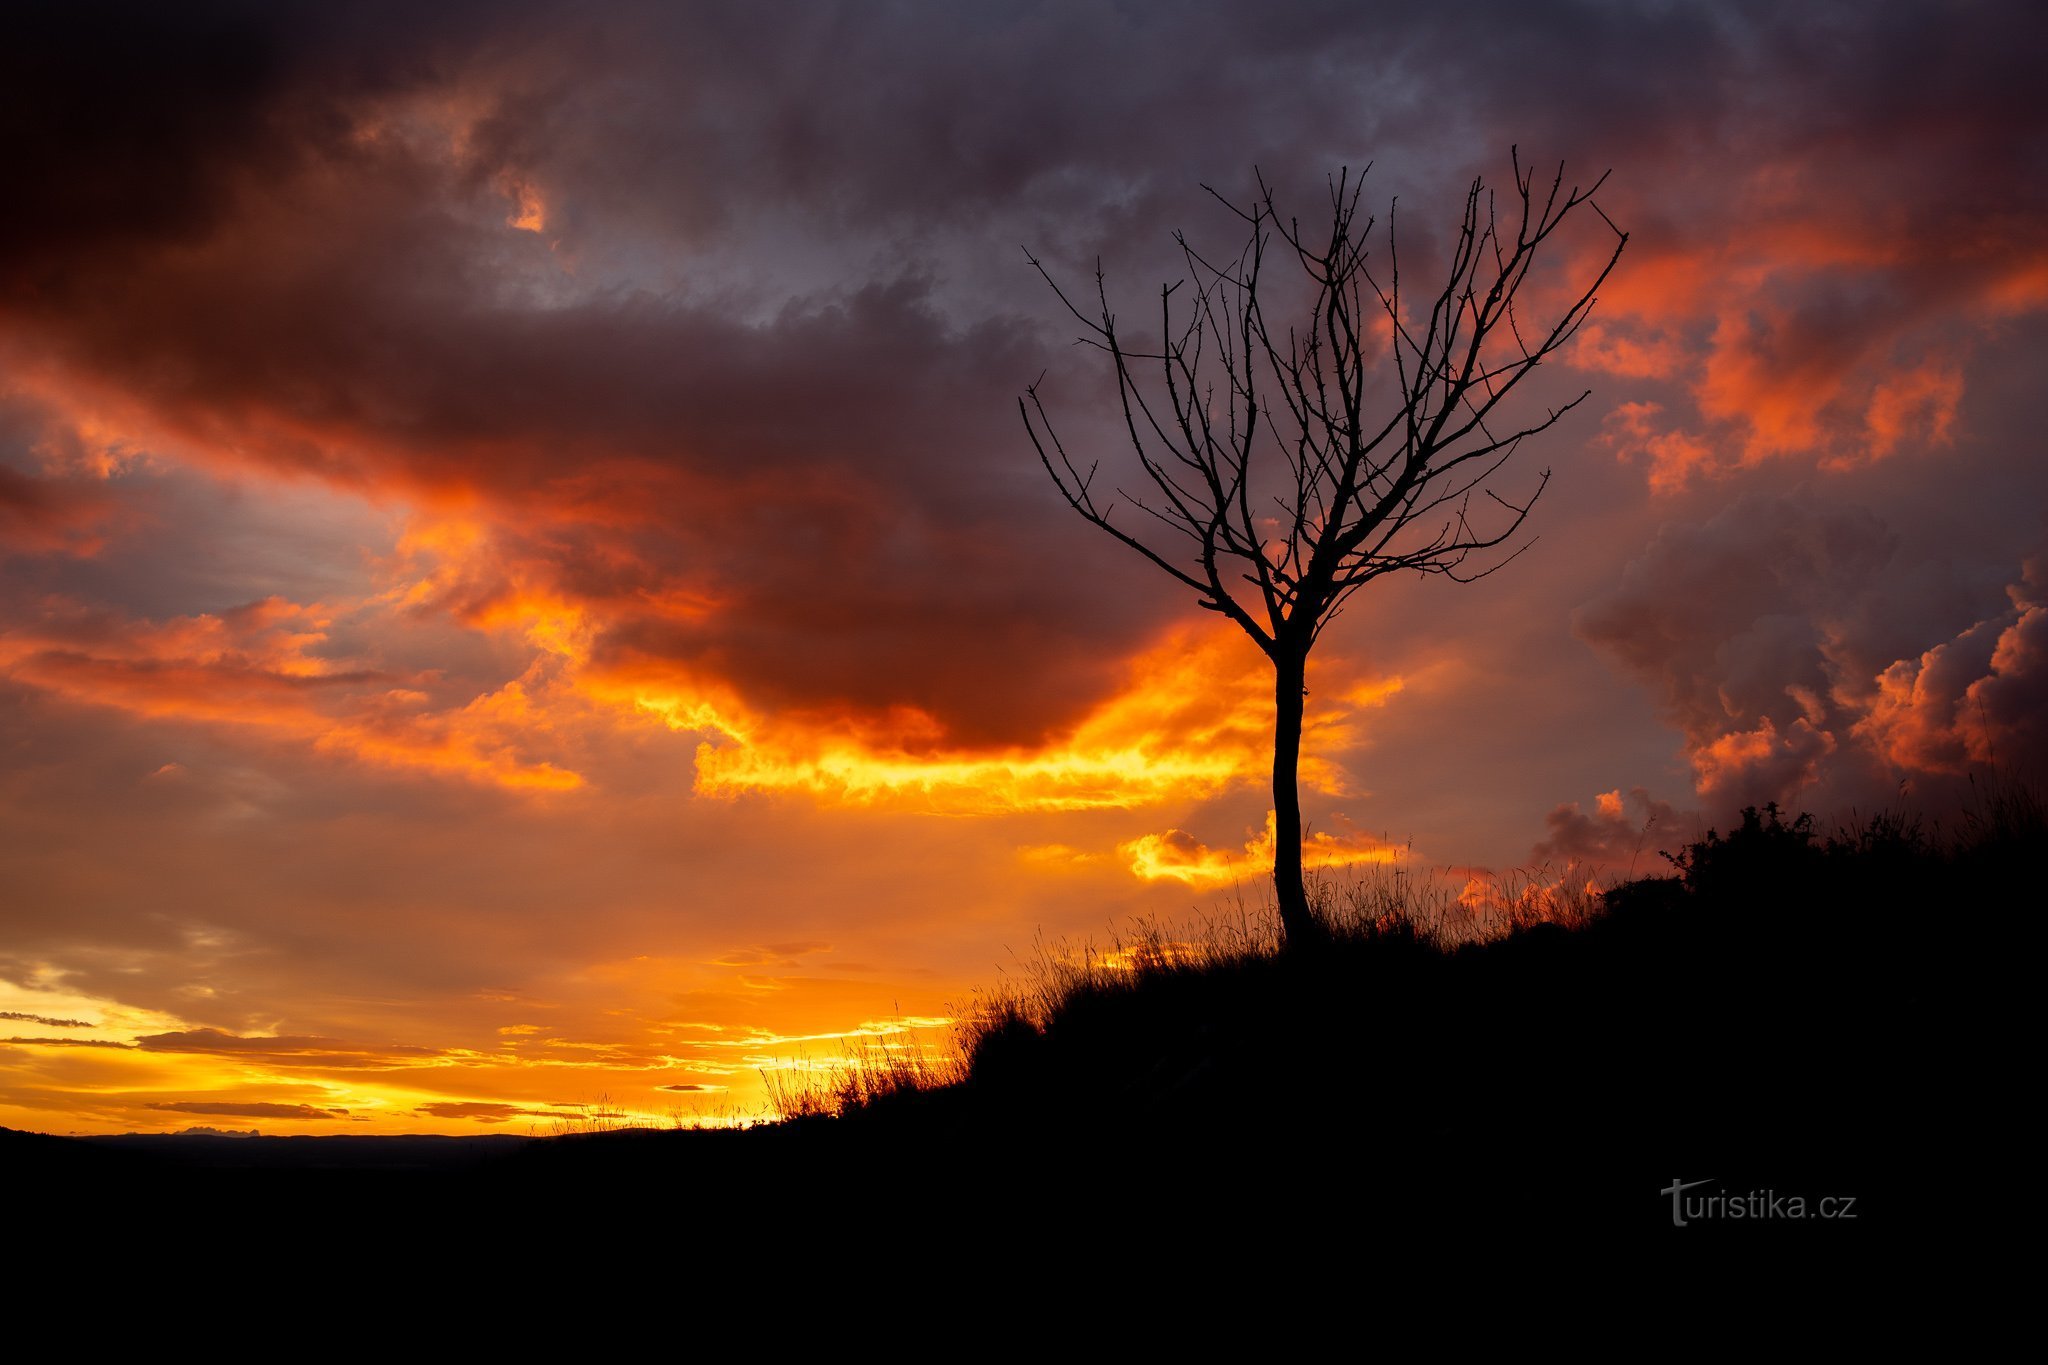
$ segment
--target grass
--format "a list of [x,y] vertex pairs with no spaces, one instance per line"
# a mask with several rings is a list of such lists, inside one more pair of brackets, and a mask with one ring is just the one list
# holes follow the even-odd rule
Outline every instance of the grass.
[[[1280,955],[1279,921],[1270,899],[1255,906],[1239,887],[1227,903],[1181,922],[1141,918],[1110,932],[1104,944],[1036,939],[1030,953],[959,1009],[950,1046],[916,1038],[850,1044],[837,1060],[763,1072],[773,1114],[785,1120],[845,1115],[901,1094],[963,1084],[973,1075],[975,1058],[1024,1030],[1042,1034],[1063,1012],[1154,989],[1166,980],[1198,980],[1241,972]],[[1340,951],[1397,938],[1418,941],[1447,952],[1461,943],[1485,941],[1542,923],[1580,924],[1598,911],[1598,897],[1581,886],[1566,886],[1548,869],[1520,870],[1487,883],[1482,896],[1461,898],[1449,884],[1403,866],[1375,865],[1349,876],[1324,874],[1311,881],[1311,903]]]
[[[1072,1032],[1080,1018],[1110,1014],[1122,1008],[1147,1008],[1152,997],[1201,993],[1212,983],[1259,976],[1282,961],[1279,921],[1268,889],[1265,904],[1251,903],[1240,886],[1227,903],[1184,921],[1141,919],[1110,932],[1106,943],[1035,940],[1031,953],[957,1010],[953,1036],[941,1044],[913,1036],[848,1044],[837,1058],[762,1072],[771,1116],[784,1122],[850,1117],[930,1092],[980,1084],[1006,1067],[1005,1057],[1054,1031]],[[1311,880],[1311,904],[1330,935],[1329,955],[1340,959],[1416,947],[1447,955],[1462,945],[1492,941],[1542,924],[1580,926],[1599,914],[1599,893],[1546,868],[1520,870],[1459,890],[1442,880],[1401,865],[1375,865],[1349,875],[1324,874]]]
[[779,1113],[829,1129],[954,1151],[1024,1153],[1039,1167],[1218,1183],[1247,1197],[1364,1181],[1374,1190],[1439,1191],[1502,1171],[1544,1181],[1560,1170],[1644,1164],[1632,1181],[1669,1183],[1673,1171],[1812,1171],[1873,1186],[1922,1176],[1991,1131],[1994,1096],[1958,1088],[1958,1057],[1981,1056],[1998,1033],[1982,916],[2039,876],[2048,830],[2038,796],[2013,787],[1995,789],[1945,827],[1886,811],[1828,832],[1768,805],[1670,855],[1669,873],[1604,888],[1541,871],[1463,889],[1396,867],[1317,884],[1314,899],[1330,941],[1314,953],[1282,953],[1271,909],[1237,900],[1189,923],[1135,922],[1099,945],[1043,942],[961,1009],[951,1045],[870,1047],[776,1095]]
[[784,1122],[834,1118],[861,1110],[896,1097],[941,1089],[965,1080],[965,1058],[913,1035],[906,1038],[866,1039],[846,1044],[841,1057],[828,1064],[799,1059],[795,1066],[761,1071],[771,1114]]
[[[887,1029],[829,1059],[768,1076],[780,1121],[631,1129],[605,1099],[560,1122],[565,1141],[523,1143],[452,1186],[488,1210],[609,1204],[688,1229],[852,1230],[882,1246],[922,1228],[962,1268],[1009,1242],[1097,1259],[1108,1276],[1129,1270],[1135,1246],[1204,1257],[1311,1245],[1352,1276],[1369,1248],[1411,1256],[1404,1229],[1447,1228],[1483,1268],[1490,1230],[1589,1226],[1670,1234],[1665,1185],[1713,1176],[1719,1189],[1858,1195],[1874,1226],[1937,1228],[1958,1207],[1999,1197],[2029,1128],[2015,1111],[2029,1071],[2014,976],[2027,959],[2001,932],[2041,874],[2048,830],[2039,797],[2024,789],[1986,786],[1969,809],[1941,826],[1887,811],[1831,831],[1767,805],[1673,854],[1667,875],[1594,890],[1578,876],[1532,872],[1474,888],[1391,867],[1317,884],[1315,905],[1332,932],[1316,952],[1281,952],[1271,909],[1237,898],[1190,922],[1136,922],[1097,945],[1041,942],[963,1007],[949,1039]],[[392,1185],[406,1201],[430,1187]]]
[[612,1100],[608,1093],[599,1096],[594,1102],[578,1104],[571,1111],[548,1119],[545,1134],[551,1137],[583,1136],[621,1131],[634,1126],[634,1116]]

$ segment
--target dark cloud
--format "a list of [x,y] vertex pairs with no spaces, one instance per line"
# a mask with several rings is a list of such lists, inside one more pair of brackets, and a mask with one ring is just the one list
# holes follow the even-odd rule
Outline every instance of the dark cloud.
[[1539,866],[1563,864],[1588,868],[1613,879],[1661,875],[1666,869],[1657,853],[1678,847],[1696,834],[1695,820],[1637,786],[1624,795],[1618,790],[1600,795],[1589,812],[1575,802],[1558,805],[1545,816],[1548,836],[1531,851],[1531,863]]
[[242,1036],[210,1027],[192,1030],[139,1036],[134,1046],[146,1051],[259,1057],[274,1063],[299,1063],[323,1066],[341,1066],[395,1064],[437,1056],[434,1049],[401,1045],[371,1048],[318,1037],[272,1036]]
[[1733,723],[1768,721],[1780,728],[1823,720],[1830,689],[1827,619],[1869,588],[1892,557],[1896,537],[1880,519],[1865,510],[1826,505],[1811,497],[1752,495],[1738,500],[1699,525],[1668,524],[1623,573],[1616,589],[1574,614],[1575,631],[1657,692],[1673,722],[1696,744],[1723,735]]
[[0,1043],[49,1047],[70,1047],[128,1049],[132,1044],[108,1040],[86,1039],[59,1037],[32,1037],[19,1036],[1,1039]]
[[21,133],[12,163],[32,191],[21,211],[0,224],[0,260],[8,293],[16,300],[48,291],[71,292],[63,265],[94,253],[136,244],[188,240],[204,234],[227,209],[223,166],[276,164],[286,152],[265,108],[281,91],[275,31],[251,21],[253,7],[215,7],[175,13],[148,4],[32,6],[11,16],[5,56],[0,56],[0,122]]
[[[1072,711],[1103,680],[1102,647],[1132,623],[1128,604],[1082,611],[1086,567],[1043,549],[1081,539],[1063,520],[1038,529],[1010,498],[1016,439],[1003,421],[1017,386],[1045,364],[1014,324],[995,318],[958,330],[928,306],[929,282],[911,277],[859,282],[755,322],[637,292],[540,308],[505,294],[497,267],[507,251],[547,252],[493,217],[463,222],[481,190],[404,142],[364,144],[359,125],[339,116],[302,123],[288,162],[204,144],[149,156],[200,160],[236,186],[215,196],[241,206],[196,224],[123,226],[123,251],[86,252],[68,231],[11,244],[19,260],[50,256],[8,311],[63,384],[112,384],[171,436],[274,468],[312,471],[346,485],[484,496],[494,508],[490,564],[445,605],[474,613],[522,588],[561,591],[607,616],[599,659],[721,677],[772,707],[872,714],[907,705],[937,716],[966,743],[1033,737]],[[679,589],[718,607],[687,625],[647,606]],[[388,88],[360,89],[358,118],[377,118]],[[790,638],[806,640],[813,666],[787,667]],[[31,510],[46,502],[26,483],[9,502]],[[1037,661],[1036,684],[1020,683],[1016,660]]]
[[[1628,131],[1752,117],[1728,83],[1802,58],[1849,107],[1923,128],[1932,95],[1875,103],[1865,87],[1903,43],[1928,53],[1952,123],[1997,128],[2012,62],[1965,82],[1959,26],[1583,5],[1537,17],[1500,4],[1448,19],[1300,7],[1254,24],[1228,6],[1152,9],[1050,4],[997,12],[915,4],[860,12],[610,8],[601,16],[458,5],[425,20],[364,6],[319,14],[257,6],[119,10],[120,25],[43,13],[16,56],[10,97],[78,131],[16,184],[24,211],[0,257],[12,263],[16,335],[74,381],[110,386],[204,449],[354,485],[486,498],[490,552],[444,605],[473,615],[524,590],[559,591],[604,619],[596,662],[634,677],[715,678],[775,713],[904,737],[903,709],[937,719],[925,741],[981,746],[1043,739],[1103,691],[1112,654],[1165,600],[1155,587],[1095,591],[1106,555],[1034,480],[1009,412],[1017,388],[1058,357],[1008,311],[953,321],[939,280],[874,248],[910,233],[942,260],[965,222],[1058,223],[1086,257],[1108,235],[1158,243],[1197,185],[1285,148],[1275,174],[1322,170],[1338,140],[1406,145],[1412,180],[1440,110],[1411,73],[1453,69],[1497,93],[1467,113],[1473,145],[1511,126],[1568,150],[1647,154]],[[557,262],[630,250],[597,238],[637,213],[654,241],[757,234],[766,205],[850,248],[853,260],[764,313],[727,293],[579,285]],[[1898,273],[1806,281],[1753,318],[1744,355],[1708,399],[1786,410],[1826,372],[1862,366],[1906,301]],[[560,207],[560,230],[508,231],[521,185]],[[1999,265],[2004,220],[1974,204],[1975,258]],[[1864,385],[1853,408],[1913,415],[1929,400]],[[1469,146],[1426,178],[1454,179],[1495,147]],[[679,590],[713,606],[691,617],[649,607]],[[88,66],[105,74],[88,102],[69,73]],[[1692,242],[1718,240],[1713,211],[1688,226]],[[1949,298],[1958,282],[1945,274],[1913,297]],[[1571,73],[1572,101],[1532,73]],[[2011,171],[2025,140],[2009,136],[1996,153]],[[1954,217],[1908,232],[1953,235]]]
[[[1718,819],[1745,803],[1810,801],[1830,810],[1883,805],[1905,788],[1939,811],[1964,791],[1949,779],[1998,770],[2037,772],[2048,756],[2041,724],[2045,630],[2034,560],[2006,592],[2007,610],[1979,615],[1983,590],[1962,587],[1950,563],[1900,556],[1901,536],[1869,511],[1795,495],[1746,496],[1697,526],[1668,526],[1626,570],[1617,589],[1574,614],[1577,634],[1651,689],[1682,734],[1698,789]],[[1553,842],[1579,831],[1573,806],[1552,812]]]
[[102,480],[91,475],[84,452],[66,440],[62,422],[52,424],[53,414],[48,408],[13,395],[0,382],[0,555],[20,566],[41,555],[73,559],[98,554],[114,530],[130,530],[138,521],[136,510],[109,494]]
[[419,1112],[433,1117],[449,1119],[465,1119],[483,1123],[499,1123],[523,1116],[546,1116],[545,1111],[528,1109],[519,1105],[495,1102],[451,1102],[428,1103],[420,1107]]
[[69,1028],[84,1028],[95,1027],[90,1022],[76,1019],[56,1018],[34,1014],[10,1011],[0,1011],[0,1020],[30,1023],[48,1027]]
[[349,1110],[337,1108],[322,1108],[304,1104],[289,1104],[266,1102],[185,1101],[181,1102],[153,1102],[146,1105],[147,1109],[188,1114],[211,1115],[235,1117],[304,1120],[323,1120],[349,1116]]
[[112,505],[97,489],[81,488],[75,483],[25,475],[0,464],[0,553],[63,551],[89,552],[101,542],[96,532]]

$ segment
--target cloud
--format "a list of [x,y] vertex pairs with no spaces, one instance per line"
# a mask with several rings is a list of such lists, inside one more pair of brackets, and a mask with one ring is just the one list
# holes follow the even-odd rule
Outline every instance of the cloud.
[[1877,676],[1877,693],[1855,728],[1856,736],[1872,745],[1890,765],[1906,771],[1957,775],[1998,769],[2025,774],[2048,769],[2048,601],[2040,594],[2040,561],[2034,561],[2022,582],[2011,587],[2011,610],[1974,624],[1951,640],[1934,646],[1913,659],[1898,660]]
[[525,753],[520,725],[528,696],[526,683],[514,680],[457,708],[435,712],[417,684],[431,681],[341,666],[313,651],[326,644],[333,617],[320,608],[271,598],[222,611],[155,622],[137,621],[59,601],[45,601],[41,621],[0,635],[0,672],[69,699],[158,718],[251,728],[372,763],[444,772],[518,790],[565,790],[581,784],[578,774]]
[[[821,290],[756,319],[683,298],[579,287],[539,245],[510,242],[491,199],[510,110],[529,94],[523,63],[556,60],[579,42],[523,49],[512,16],[499,70],[429,25],[398,43],[342,23],[293,26],[248,13],[191,25],[139,24],[171,50],[220,49],[190,68],[207,87],[175,92],[176,73],[158,62],[137,73],[135,94],[178,103],[175,120],[114,94],[89,121],[88,164],[147,166],[164,189],[143,208],[79,185],[73,162],[30,167],[53,191],[1,247],[16,264],[10,328],[34,362],[20,382],[54,413],[130,431],[130,441],[223,467],[316,477],[471,509],[480,548],[432,605],[471,622],[524,598],[556,597],[602,623],[592,645],[601,666],[720,681],[766,709],[882,717],[910,707],[968,746],[1030,739],[1072,715],[1103,675],[1099,646],[1134,618],[1128,609],[1071,610],[1087,571],[1057,550],[1082,539],[1076,526],[1026,527],[989,465],[1014,453],[996,450],[985,414],[1006,415],[1020,379],[1044,367],[1019,325],[999,316],[958,328],[936,312],[929,280],[910,273]],[[30,38],[16,88],[33,89],[83,56],[85,38],[51,22]],[[484,90],[453,102],[423,55],[437,39],[454,69],[471,68]],[[94,58],[109,81],[146,58],[123,44]],[[506,268],[566,296],[542,300],[506,285]],[[785,667],[791,636],[807,639],[812,668]],[[1029,686],[1013,662],[1034,659]]]
[[[1214,849],[1184,830],[1173,829],[1161,834],[1147,834],[1119,845],[1118,851],[1136,875],[1147,880],[1169,879],[1197,887],[1217,887],[1248,880],[1273,871],[1275,843],[1275,817],[1269,810],[1263,830],[1248,839],[1242,850]],[[1303,866],[1310,870],[1399,861],[1408,850],[1346,826],[1337,831],[1311,830],[1303,845]]]
[[96,1026],[86,1021],[74,1019],[55,1018],[34,1014],[11,1011],[0,1011],[0,1020],[30,1023],[57,1028],[90,1028]]
[[[2042,247],[2048,195],[2027,169],[2038,157],[2038,129],[2010,115],[2030,78],[1988,34],[1955,32],[1931,6],[1903,6],[1871,22],[1840,23],[1822,7],[1728,19],[1697,36],[1701,55],[1687,66],[1757,94],[1740,104],[1698,91],[1705,118],[1677,119],[1674,105],[1647,93],[1631,127],[1688,168],[1682,186],[1656,176],[1618,177],[1610,208],[1637,229],[1626,268],[1603,293],[1598,325],[1580,340],[1578,362],[1621,378],[1670,380],[1669,400],[1643,402],[1611,435],[1618,450],[1643,461],[1653,488],[1671,493],[1700,480],[1779,460],[1830,468],[1937,454],[1953,444],[1973,357],[2005,334],[2012,318],[2048,304],[2048,255]],[[1572,100],[1564,118],[1583,117],[1588,106]]]
[[408,1045],[364,1046],[321,1037],[301,1036],[238,1035],[210,1027],[184,1031],[139,1036],[133,1044],[143,1051],[253,1058],[277,1066],[356,1067],[396,1067],[443,1060],[438,1050]]
[[1855,682],[1842,667],[1838,624],[1852,617],[1895,552],[1898,539],[1884,523],[1866,511],[1822,505],[1811,498],[1757,495],[1740,499],[1698,526],[1668,525],[1624,573],[1617,588],[1574,613],[1575,633],[1650,688],[1683,737],[1698,791],[1721,798],[1720,804],[1790,798],[1816,778],[1817,764],[1838,745],[1841,690]]
[[131,1048],[132,1044],[111,1040],[58,1037],[24,1037],[19,1036],[0,1039],[5,1044],[50,1047],[78,1047],[124,1049]]
[[0,463],[0,554],[37,553],[63,553],[89,556],[103,546],[105,525],[114,509],[114,502],[98,490],[78,487],[75,482],[28,475]]
[[419,1107],[419,1112],[434,1117],[452,1119],[466,1119],[481,1123],[499,1123],[520,1117],[553,1117],[544,1111],[525,1108],[519,1105],[496,1102],[461,1102],[449,1101],[425,1104]]
[[348,1117],[348,1109],[316,1107],[306,1104],[288,1104],[267,1102],[187,1101],[173,1102],[152,1102],[145,1105],[147,1109],[186,1114],[301,1120],[323,1120]]
[[1622,403],[1610,410],[1603,421],[1600,443],[1624,459],[1647,458],[1649,486],[1658,493],[1684,489],[1698,473],[1714,470],[1722,458],[1717,445],[1688,431],[1666,428],[1661,421],[1664,405],[1647,400]]
[[1530,864],[1545,867],[1559,863],[1619,875],[1652,874],[1659,868],[1654,854],[1683,840],[1692,821],[1666,802],[1655,799],[1647,789],[1637,785],[1624,796],[1620,788],[1599,794],[1590,812],[1574,801],[1556,806],[1544,818],[1549,835],[1531,850]]
[[[1243,640],[1227,630],[1174,630],[1128,665],[1122,686],[1072,727],[1040,747],[991,752],[934,750],[922,740],[938,727],[922,716],[906,715],[893,735],[884,729],[864,735],[840,727],[811,732],[744,721],[697,751],[697,790],[711,795],[736,796],[749,791],[797,790],[834,803],[881,804],[956,813],[1124,807],[1213,794],[1261,777],[1270,771],[1271,689],[1269,665]],[[1307,723],[1306,781],[1339,789],[1344,779],[1318,752],[1348,742],[1357,706],[1340,701],[1316,706]],[[704,726],[695,710],[644,694],[640,703],[667,715],[681,729]]]
[[[1938,780],[2001,768],[2021,773],[2039,770],[2048,753],[2039,717],[2048,694],[2048,617],[2040,589],[2040,558],[2030,560],[2005,592],[2007,610],[1949,625],[1980,593],[1948,581],[1957,571],[1901,558],[1902,535],[1868,512],[1795,495],[1744,497],[1698,526],[1668,525],[1624,574],[1618,588],[1574,614],[1576,633],[1653,691],[1682,738],[1697,792],[1721,818],[1743,805],[1825,792],[1842,805],[1872,806],[1895,798],[1902,784],[1939,804],[1951,788]],[[1555,834],[1579,828],[1562,807],[1551,816]],[[1934,640],[1900,656],[1902,642]]]
[[1722,808],[1757,804],[1782,797],[1792,798],[1815,783],[1821,764],[1837,747],[1836,735],[1801,717],[1781,731],[1767,715],[1753,729],[1728,731],[1696,747],[1690,755],[1695,771],[1696,788],[1702,796],[1719,797]]

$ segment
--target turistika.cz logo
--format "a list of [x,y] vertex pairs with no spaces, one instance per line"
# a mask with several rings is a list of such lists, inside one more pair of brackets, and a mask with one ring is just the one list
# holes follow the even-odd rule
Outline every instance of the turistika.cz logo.
[[1690,1182],[1675,1181],[1659,1192],[1671,1198],[1673,1226],[1686,1227],[1690,1222],[1715,1220],[1730,1221],[1802,1220],[1813,1217],[1831,1220],[1854,1220],[1855,1196],[1830,1195],[1811,1200],[1801,1195],[1785,1195],[1769,1189],[1738,1194],[1724,1192],[1695,1194],[1688,1193],[1716,1183],[1713,1178]]

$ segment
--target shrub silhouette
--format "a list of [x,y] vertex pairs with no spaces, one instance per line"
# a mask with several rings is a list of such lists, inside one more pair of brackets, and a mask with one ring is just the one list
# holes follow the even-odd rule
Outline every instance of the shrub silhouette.
[[1778,896],[1793,888],[1805,889],[1821,871],[1826,850],[1816,839],[1812,814],[1801,814],[1787,822],[1775,801],[1762,808],[1748,807],[1741,812],[1741,824],[1724,837],[1711,828],[1703,838],[1674,853],[1665,853],[1686,889],[1699,897],[1722,897],[1744,889],[1766,889]]

